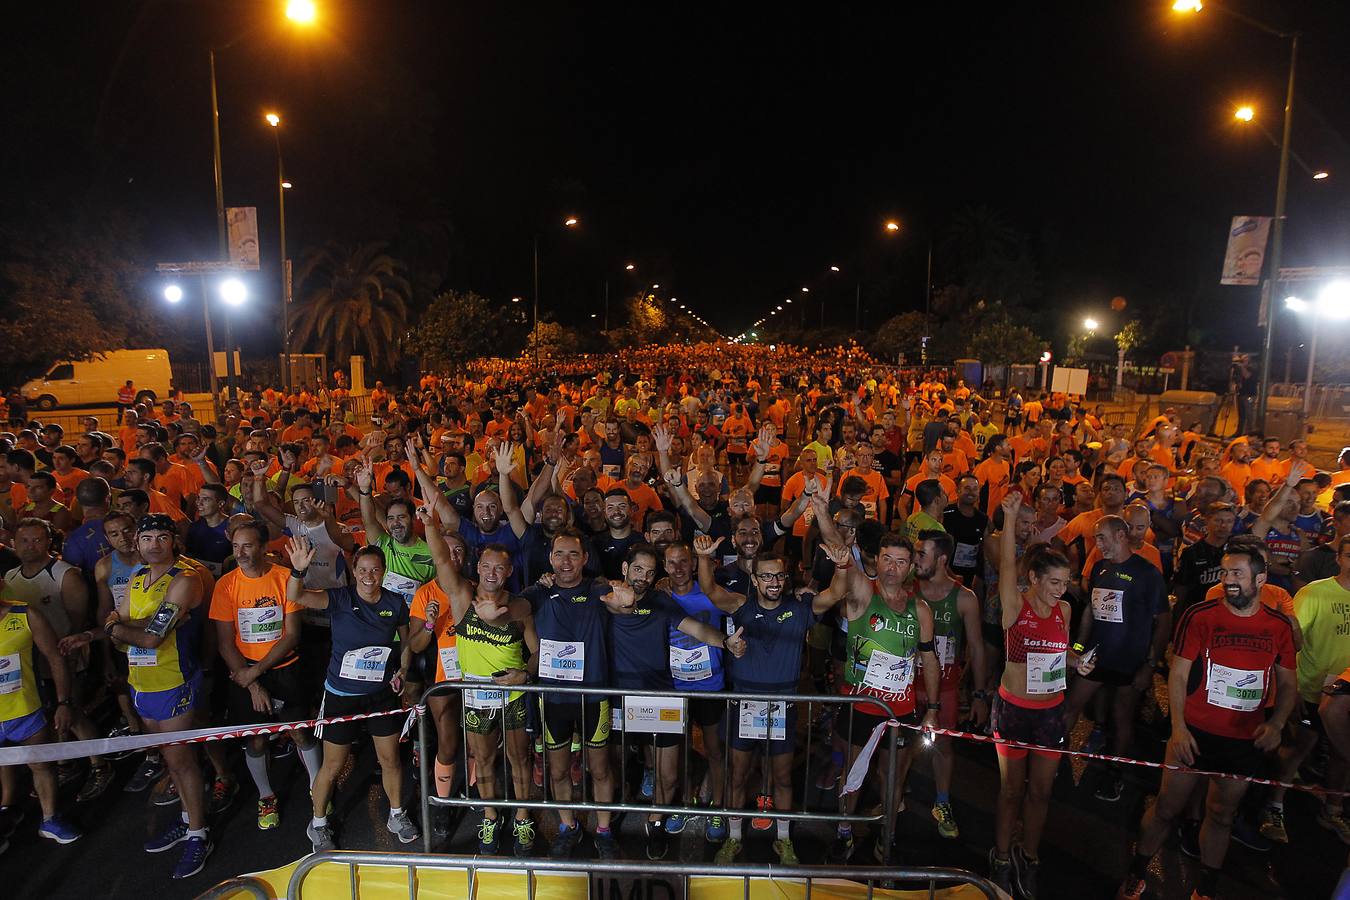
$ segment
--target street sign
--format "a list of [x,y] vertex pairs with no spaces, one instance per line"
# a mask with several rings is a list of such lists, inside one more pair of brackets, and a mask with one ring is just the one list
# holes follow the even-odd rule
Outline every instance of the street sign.
[[225,272],[232,272],[239,271],[240,267],[231,261],[216,261],[197,261],[157,263],[156,268],[157,272],[204,275]]
[[1323,266],[1321,267],[1280,267],[1278,280],[1282,282],[1291,282],[1317,280],[1327,278],[1350,278],[1350,266]]

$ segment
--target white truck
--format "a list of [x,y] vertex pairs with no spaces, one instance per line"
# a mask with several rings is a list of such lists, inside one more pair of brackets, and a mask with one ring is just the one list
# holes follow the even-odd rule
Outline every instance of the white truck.
[[134,386],[136,402],[153,402],[171,395],[172,381],[169,355],[166,349],[121,349],[97,354],[84,361],[58,361],[41,377],[26,382],[20,389],[25,400],[39,410],[48,411],[57,407],[86,406],[112,406],[117,404],[118,392],[129,379]]

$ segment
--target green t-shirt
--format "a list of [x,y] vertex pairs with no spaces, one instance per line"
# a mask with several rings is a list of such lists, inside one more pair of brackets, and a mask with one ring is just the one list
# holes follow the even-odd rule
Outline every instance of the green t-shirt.
[[945,531],[943,523],[922,510],[917,510],[906,519],[904,534],[911,542],[917,544],[920,531],[931,530]]
[[419,539],[407,544],[400,544],[387,534],[381,534],[372,542],[384,552],[386,561],[386,571],[382,584],[387,589],[402,596],[407,604],[411,607],[412,598],[418,587],[436,578],[436,570],[428,546],[424,540]]
[[816,453],[819,465],[824,469],[824,464],[833,461],[833,448],[814,440],[802,448],[803,452],[807,450],[812,450]]
[[1334,678],[1350,666],[1350,593],[1334,577],[1312,582],[1299,591],[1294,599],[1295,612],[1303,637],[1303,644],[1297,655],[1297,680],[1300,697],[1312,703],[1318,703],[1326,678]]

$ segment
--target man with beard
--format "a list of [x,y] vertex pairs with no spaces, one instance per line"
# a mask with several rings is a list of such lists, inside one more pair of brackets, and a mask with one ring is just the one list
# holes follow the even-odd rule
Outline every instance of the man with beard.
[[[694,547],[699,559],[699,584],[704,593],[745,632],[755,651],[738,661],[733,673],[733,687],[738,692],[768,694],[794,694],[800,681],[806,632],[841,598],[844,582],[837,577],[828,589],[816,595],[794,593],[790,588],[787,561],[776,553],[760,553],[754,561],[753,584],[748,594],[733,593],[718,585],[714,577],[714,555],[722,539],[698,536]],[[732,721],[723,721],[731,752],[729,808],[743,809],[751,760],[766,741],[773,788],[773,808],[791,810],[793,797],[792,766],[796,732],[796,706],[768,701],[741,701],[732,705]],[[798,861],[790,836],[789,820],[779,819],[773,847],[782,865],[796,865]],[[718,865],[730,864],[740,853],[742,838],[742,818],[732,817],[729,836],[716,855]],[[834,547],[830,556],[842,569],[852,565],[852,555],[843,547]]]
[[[500,493],[489,489],[480,491],[474,499],[472,519],[463,519],[449,502],[438,504],[438,515],[443,523],[459,532],[465,541],[468,553],[467,566],[476,566],[478,555],[489,544],[500,544],[506,547],[514,559],[520,557],[521,541],[526,532],[527,522],[514,501],[514,486],[509,476],[514,466],[514,446],[503,442],[495,449],[494,459],[499,478]],[[431,479],[420,465],[416,465],[416,449],[410,441],[407,447],[408,456],[426,493]],[[521,585],[519,573],[513,573],[510,589],[519,590]],[[507,512],[507,522],[502,521],[503,512]],[[438,491],[427,496],[441,496]]]
[[[730,637],[713,625],[689,615],[664,591],[652,591],[658,572],[657,551],[650,544],[639,544],[631,548],[622,568],[623,582],[614,586],[613,595],[627,614],[608,616],[611,653],[610,668],[613,687],[649,691],[674,689],[669,661],[672,635],[675,631],[710,649],[726,650],[740,658],[747,648],[740,627]],[[656,774],[653,795],[654,805],[666,805],[672,801],[678,773],[680,733],[657,732],[636,737],[635,741],[652,746]],[[669,843],[664,814],[653,813],[646,822],[647,858],[655,860],[665,858]]]
[[[921,596],[932,611],[935,653],[940,670],[938,703],[930,705],[926,691],[918,693],[916,707],[926,710],[932,705],[938,708],[937,724],[944,729],[957,729],[959,713],[959,688],[964,676],[967,654],[973,671],[973,689],[971,695],[971,715],[977,727],[988,721],[990,688],[984,641],[980,637],[981,622],[979,601],[973,592],[951,577],[950,563],[957,546],[952,536],[943,531],[927,530],[919,532],[913,569]],[[953,739],[946,734],[934,737],[935,754],[932,758],[936,795],[932,811],[942,837],[952,839],[960,836],[949,799],[953,765]],[[912,757],[920,742],[911,742],[909,752]]]
[[[1241,546],[1224,555],[1222,566],[1223,600],[1197,602],[1178,621],[1176,647],[1168,680],[1172,728],[1166,754],[1166,768],[1156,802],[1144,818],[1129,873],[1116,894],[1120,900],[1138,900],[1144,895],[1146,870],[1176,823],[1198,781],[1205,777],[1191,770],[1217,771],[1240,777],[1209,779],[1205,816],[1200,835],[1201,867],[1193,897],[1214,898],[1235,815],[1249,785],[1246,778],[1262,774],[1265,754],[1279,746],[1282,730],[1298,699],[1293,628],[1288,618],[1259,602],[1258,595],[1266,577],[1265,562],[1259,551]],[[1267,709],[1272,687],[1276,690],[1273,709]]]
[[978,507],[980,488],[980,481],[972,474],[966,473],[956,480],[957,500],[943,511],[943,528],[954,540],[953,554],[949,562],[950,568],[961,580],[966,587],[973,589],[976,578],[980,572],[981,549],[988,526],[988,518]]
[[604,517],[606,522],[606,531],[595,538],[594,544],[599,556],[600,568],[605,578],[615,580],[621,577],[623,563],[631,547],[642,542],[642,534],[633,527],[631,514],[632,504],[628,494],[623,488],[617,487],[605,492],[603,502]]
[[1224,501],[1212,501],[1204,521],[1204,537],[1181,551],[1173,584],[1175,599],[1172,611],[1173,620],[1178,621],[1190,606],[1201,601],[1210,587],[1219,583],[1222,571],[1223,550],[1232,534],[1236,521],[1234,506]]

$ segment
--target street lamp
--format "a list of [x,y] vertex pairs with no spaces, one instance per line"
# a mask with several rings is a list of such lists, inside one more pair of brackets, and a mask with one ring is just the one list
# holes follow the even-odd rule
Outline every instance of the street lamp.
[[1251,122],[1254,117],[1254,108],[1249,105],[1242,105],[1237,108],[1234,113],[1234,118],[1244,122]]
[[164,290],[164,296],[167,302],[173,303],[177,303],[181,301],[183,297],[183,292],[180,286],[176,284],[168,284]]
[[299,24],[308,25],[313,24],[317,17],[316,5],[311,0],[288,0],[285,14],[288,18]]
[[[1264,321],[1263,349],[1257,399],[1255,426],[1259,430],[1264,428],[1269,388],[1273,332],[1274,310],[1269,300],[1278,284],[1282,257],[1284,229],[1286,213],[1288,172],[1291,153],[1292,117],[1299,38],[1299,33],[1281,31],[1223,5],[1214,8],[1247,25],[1273,36],[1290,41],[1290,53],[1276,194],[1273,230],[1266,282],[1263,286],[1261,307]],[[1171,8],[1178,13],[1198,14],[1204,7],[1201,0],[1176,0]],[[1255,111],[1249,112],[1247,122]],[[1238,118],[1242,118],[1240,109]]]
[[292,381],[289,312],[292,291],[290,265],[287,255],[285,224],[285,191],[291,187],[291,183],[286,179],[280,140],[280,129],[281,119],[276,112],[265,114],[265,120],[272,130],[276,152],[277,164],[279,226],[280,293],[282,309],[283,351],[283,385],[288,395],[291,393]]
[[887,232],[894,233],[899,231],[900,227],[899,223],[893,220],[885,222],[884,227]]
[[1291,312],[1310,315],[1312,319],[1310,330],[1309,348],[1304,388],[1303,413],[1306,418],[1310,414],[1312,405],[1312,389],[1319,334],[1321,329],[1317,320],[1344,320],[1350,318],[1350,282],[1339,280],[1328,283],[1321,290],[1314,304],[1296,296],[1285,297],[1285,305]]
[[236,278],[229,278],[220,283],[219,290],[222,300],[233,306],[240,306],[247,298],[247,290],[243,282]]
[[1099,322],[1093,318],[1089,317],[1084,319],[1083,326],[1088,332],[1094,332],[1098,330],[1099,326]]

